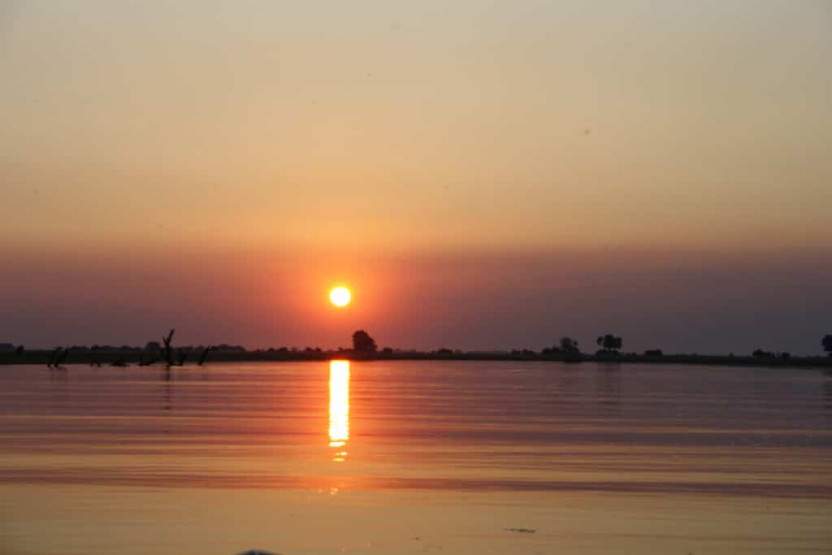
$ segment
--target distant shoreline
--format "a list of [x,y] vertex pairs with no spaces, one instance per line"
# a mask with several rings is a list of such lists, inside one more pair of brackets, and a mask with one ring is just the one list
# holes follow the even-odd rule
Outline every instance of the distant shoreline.
[[[721,355],[701,355],[673,354],[654,356],[635,354],[571,354],[561,353],[549,354],[527,353],[455,352],[420,352],[364,353],[349,351],[278,351],[259,350],[240,352],[209,352],[205,365],[208,369],[213,362],[307,362],[340,359],[367,361],[528,361],[573,363],[577,365],[585,363],[630,364],[663,364],[725,366],[747,366],[785,368],[832,369],[832,357],[793,357],[787,358]],[[141,351],[70,351],[63,364],[67,365],[96,363],[108,367],[117,362],[123,365],[136,366],[142,361],[146,362],[151,358],[148,353]],[[52,354],[51,350],[33,350],[21,353],[11,352],[0,352],[0,365],[47,365]],[[200,351],[195,351],[184,367],[197,367]],[[157,361],[147,367],[166,367],[165,362]]]

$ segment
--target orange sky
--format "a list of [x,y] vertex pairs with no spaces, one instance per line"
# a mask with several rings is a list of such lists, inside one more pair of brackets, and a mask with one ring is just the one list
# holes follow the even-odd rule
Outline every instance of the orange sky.
[[[268,345],[346,342],[351,327],[384,326],[394,346],[540,347],[566,334],[614,325],[650,347],[677,295],[691,299],[691,326],[663,339],[682,348],[695,335],[697,349],[755,346],[755,334],[769,338],[768,348],[813,350],[828,321],[827,259],[832,249],[832,104],[832,12],[824,2],[631,2],[589,6],[583,2],[314,2],[295,5],[262,2],[157,4],[94,2],[55,3],[18,1],[0,7],[0,205],[0,253],[10,262],[0,273],[0,310],[22,316],[0,321],[0,340],[50,344],[56,342],[139,342],[178,321],[191,322],[194,343],[218,340]],[[751,331],[739,332],[718,316],[728,305],[750,313],[776,293],[794,314],[790,330],[775,331],[750,318]],[[643,299],[641,314],[592,296],[590,283],[603,282],[603,295],[616,297],[612,281],[619,273],[633,277],[628,292]],[[352,311],[335,316],[322,305],[330,282],[351,279],[357,298]],[[667,273],[678,264],[705,272],[700,283]],[[582,311],[596,320],[571,324],[558,310]],[[200,319],[195,314],[210,309],[216,318]],[[498,333],[518,321],[524,329]],[[176,299],[166,286],[187,292]]]

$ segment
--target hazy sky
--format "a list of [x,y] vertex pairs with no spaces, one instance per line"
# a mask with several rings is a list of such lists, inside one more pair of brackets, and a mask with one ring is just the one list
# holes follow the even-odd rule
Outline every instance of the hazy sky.
[[[619,333],[631,349],[746,352],[756,347],[818,353],[821,336],[832,328],[832,4],[818,1],[428,1],[280,2],[6,1],[0,11],[0,340],[42,345],[61,343],[143,343],[175,324],[186,341],[279,345],[345,345],[355,327],[366,327],[383,346],[541,349],[567,333],[587,344],[602,331]],[[340,280],[355,288],[355,305],[339,313],[325,306],[327,287]]]

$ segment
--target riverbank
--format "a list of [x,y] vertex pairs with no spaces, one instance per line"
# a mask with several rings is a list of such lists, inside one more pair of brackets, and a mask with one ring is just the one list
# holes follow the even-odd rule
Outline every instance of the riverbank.
[[[649,355],[630,353],[610,353],[588,354],[561,353],[543,354],[527,351],[505,352],[460,352],[439,351],[429,352],[405,351],[362,353],[344,350],[327,351],[319,350],[257,350],[253,351],[210,351],[204,361],[208,366],[213,362],[289,362],[322,361],[338,358],[357,360],[492,361],[523,361],[562,362],[579,364],[588,362],[616,364],[643,363],[722,366],[760,366],[786,368],[832,368],[832,357],[775,357],[683,354]],[[103,366],[120,365],[165,365],[160,356],[143,351],[106,351],[70,350],[61,364],[99,364]],[[0,352],[0,365],[47,365],[54,352],[41,349],[21,352]],[[196,366],[203,352],[194,348],[185,359],[184,366]]]

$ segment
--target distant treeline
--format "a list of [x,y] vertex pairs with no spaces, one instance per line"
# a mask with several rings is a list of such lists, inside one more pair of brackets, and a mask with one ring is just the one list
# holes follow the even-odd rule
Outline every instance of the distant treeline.
[[[339,358],[358,360],[400,360],[541,361],[573,363],[595,362],[612,363],[654,363],[741,366],[818,367],[832,368],[832,357],[765,357],[726,355],[680,354],[665,354],[661,355],[630,353],[604,354],[571,354],[560,352],[536,352],[528,349],[505,352],[466,351],[446,349],[427,351],[384,349],[373,352],[362,352],[349,349],[328,350],[316,349],[271,348],[252,350],[211,352],[208,362],[278,361],[324,361]],[[74,364],[92,364],[97,366],[164,365],[164,360],[147,361],[147,352],[141,351],[74,351],[70,349],[60,360],[55,361],[55,366]],[[0,365],[17,364],[49,365],[53,351],[43,350],[27,350],[22,352],[8,351],[0,352]],[[168,366],[186,366],[199,363],[196,357]]]
[[582,352],[578,341],[564,336],[556,345],[539,350],[521,349],[509,351],[464,351],[445,347],[430,351],[406,350],[387,347],[379,349],[374,339],[365,330],[358,330],[352,335],[352,347],[326,350],[319,347],[283,347],[249,350],[242,346],[227,344],[172,347],[173,329],[160,342],[152,341],[143,346],[76,345],[48,350],[28,350],[23,346],[0,342],[0,364],[45,364],[51,367],[59,367],[64,364],[82,364],[118,366],[166,364],[170,366],[182,366],[190,362],[202,365],[207,361],[319,361],[342,357],[364,360],[510,360],[580,362],[628,362],[730,365],[753,365],[811,367],[832,367],[832,334],[822,337],[821,346],[830,356],[793,356],[787,352],[773,352],[757,349],[749,355],[666,354],[660,349],[649,349],[640,353],[623,351],[623,338],[610,334],[599,335],[595,343],[599,348],[592,353]]

